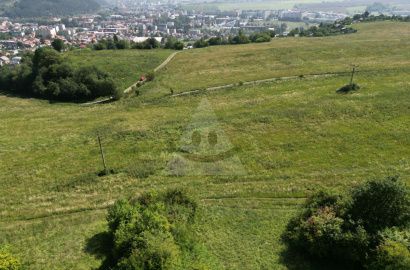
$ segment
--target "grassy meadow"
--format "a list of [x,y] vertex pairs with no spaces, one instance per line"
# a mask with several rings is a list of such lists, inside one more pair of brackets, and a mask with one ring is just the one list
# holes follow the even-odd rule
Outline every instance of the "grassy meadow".
[[167,65],[161,78],[164,86],[172,87],[176,93],[205,87],[209,87],[245,81],[275,78],[284,76],[346,72],[351,71],[350,63],[361,66],[357,71],[363,72],[377,70],[384,70],[408,68],[410,64],[408,53],[408,46],[410,42],[409,27],[407,23],[387,22],[370,24],[358,24],[353,26],[359,33],[339,36],[318,38],[303,37],[295,38],[274,38],[270,43],[249,44],[238,46],[230,46],[229,49],[222,46],[216,46],[192,50],[179,54]]
[[[316,11],[349,13],[350,14],[356,14],[356,12],[363,12],[366,10],[367,6],[372,4],[376,1],[369,0],[359,1],[351,1],[329,0],[325,1],[321,0],[279,0],[265,1],[267,0],[255,1],[246,0],[244,1],[218,1],[220,3],[208,1],[195,1],[191,4],[184,5],[182,8],[188,10],[203,11],[203,12],[219,10],[226,11],[231,11],[236,9],[249,10],[270,10],[293,9],[302,9],[302,11]],[[402,0],[397,0],[389,2],[390,5],[398,10],[409,10],[409,5],[408,1]]]
[[[11,245],[14,255],[20,258],[28,269],[98,269],[104,259],[93,251],[92,237],[106,229],[106,208],[116,200],[151,190],[182,186],[194,190],[201,203],[197,232],[206,247],[219,262],[222,269],[320,269],[297,260],[284,262],[280,256],[283,246],[279,239],[288,219],[297,212],[307,194],[322,185],[344,190],[375,176],[400,175],[400,179],[410,183],[409,163],[410,145],[409,54],[409,38],[406,32],[407,24],[386,23],[356,25],[360,32],[353,35],[315,39],[277,39],[265,44],[217,47],[180,52],[164,69],[159,71],[156,80],[143,86],[139,98],[132,93],[119,102],[96,105],[52,103],[42,100],[0,96],[0,225],[0,243]],[[163,172],[199,103],[206,97],[247,173],[243,176],[165,176]],[[169,95],[169,87],[175,87],[178,92],[234,82],[293,75],[349,71],[350,62],[361,65],[354,81],[362,87],[358,92],[345,95],[335,94],[336,90],[350,81],[350,74],[286,79],[176,96]],[[96,133],[100,133],[107,165],[117,173],[99,177],[102,165]],[[305,60],[296,63],[291,52],[283,59],[281,54],[286,52],[286,41],[289,50]],[[244,55],[246,50],[251,60],[242,64],[235,55]],[[223,67],[223,74],[207,74],[217,65]],[[80,57],[96,63],[98,57],[84,56]],[[265,62],[270,71],[258,66]],[[282,52],[265,56],[271,50]],[[339,55],[340,50],[346,50],[347,54]],[[376,37],[377,30],[383,33]]]
[[103,50],[99,51],[78,51],[70,52],[65,54],[66,59],[73,62],[73,64],[77,66],[90,65],[95,65],[99,67],[103,70],[109,73],[116,83],[124,90],[132,85],[142,77],[146,75],[148,71],[153,70],[163,62],[174,51],[168,50],[154,50],[150,51],[132,50]]
[[[271,10],[290,9],[294,8],[295,5],[305,3],[322,3],[322,0],[275,0],[271,1],[266,1],[248,2],[244,1],[225,3],[200,3],[192,5],[187,5],[183,6],[183,9],[189,10],[204,11],[202,12],[218,10],[227,11],[231,11],[235,9],[250,10]],[[336,2],[339,0],[330,0],[326,2]]]

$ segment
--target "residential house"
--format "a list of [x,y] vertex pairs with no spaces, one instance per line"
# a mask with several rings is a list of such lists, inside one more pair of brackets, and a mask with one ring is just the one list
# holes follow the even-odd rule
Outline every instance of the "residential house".
[[8,50],[7,52],[11,55],[16,55],[20,52],[17,50]]
[[9,64],[10,63],[10,59],[8,57],[4,56],[0,57],[0,62],[2,62],[2,64]]
[[20,57],[15,57],[10,61],[9,66],[10,68],[14,68],[15,66],[20,64],[22,58]]
[[21,37],[25,36],[25,32],[23,31],[13,31],[13,36],[17,37]]
[[17,42],[14,40],[0,40],[0,43],[6,48],[12,49],[16,49],[17,47]]

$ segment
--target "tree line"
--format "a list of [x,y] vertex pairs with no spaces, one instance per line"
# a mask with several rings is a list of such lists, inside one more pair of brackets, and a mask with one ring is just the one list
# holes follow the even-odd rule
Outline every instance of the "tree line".
[[55,50],[49,47],[43,47],[36,50],[35,53],[27,52],[22,57],[21,64],[11,68],[6,65],[0,68],[0,89],[17,94],[33,96],[50,100],[67,101],[76,101],[91,100],[103,96],[113,96],[115,99],[120,97],[121,92],[117,85],[109,75],[96,66],[88,66],[76,68],[65,59]]
[[238,36],[234,36],[234,37],[230,35],[227,40],[222,40],[221,36],[213,37],[206,41],[203,37],[199,40],[194,43],[194,47],[197,48],[220,45],[226,45],[243,44],[252,43],[269,42],[276,34],[276,32],[272,30],[268,30],[248,36],[244,34],[240,29],[239,32]]
[[366,22],[377,21],[383,21],[387,20],[391,21],[395,21],[410,22],[410,16],[393,15],[391,16],[381,14],[377,16],[373,15],[370,14],[369,11],[366,11],[362,14],[355,14],[352,18],[350,17],[346,17],[341,23],[345,24],[349,24],[353,22],[354,21],[358,21],[358,20]]
[[316,26],[312,26],[306,30],[301,27],[302,28],[296,28],[290,31],[288,35],[286,36],[296,36],[296,35],[308,37],[314,37],[331,36],[357,32],[358,31],[350,27],[343,27],[345,26],[339,23],[321,23],[318,27]]
[[93,0],[22,0],[14,3],[14,5],[9,8],[5,15],[11,18],[48,18],[57,16],[72,15],[77,14],[92,13],[97,11],[101,7],[98,3]]
[[376,21],[381,21],[388,20],[395,21],[410,22],[410,16],[405,17],[398,15],[388,16],[383,14],[376,16],[372,15],[367,11],[362,14],[357,14],[352,17],[347,17],[340,21],[336,21],[333,23],[326,23],[322,22],[317,26],[312,26],[306,30],[302,27],[292,29],[287,36],[295,36],[297,35],[307,37],[314,37],[331,36],[345,34],[356,33],[357,31],[349,26],[355,21],[367,22]]
[[129,49],[129,48],[142,50],[147,49],[153,49],[160,48],[169,49],[182,50],[184,47],[184,43],[172,37],[168,37],[164,45],[159,42],[153,37],[151,37],[146,40],[142,42],[136,43],[131,44],[128,40],[119,40],[118,35],[114,34],[113,38],[102,39],[97,43],[93,45],[93,50],[102,50]]

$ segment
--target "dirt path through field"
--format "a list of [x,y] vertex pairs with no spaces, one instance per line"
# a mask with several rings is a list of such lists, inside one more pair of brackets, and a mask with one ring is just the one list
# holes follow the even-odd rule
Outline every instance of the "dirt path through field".
[[[235,84],[231,84],[213,87],[202,89],[203,90],[197,89],[179,93],[172,95],[173,96],[177,96],[189,94],[201,91],[206,91],[219,89],[232,87],[242,85],[239,83]],[[265,82],[269,82],[278,80],[289,79],[300,78],[300,76],[287,76],[283,77],[280,77],[267,79],[259,80],[244,82],[242,83],[243,85],[250,84]],[[305,75],[302,77],[315,77],[330,76],[344,74],[348,72],[343,72],[341,73],[331,73],[319,74]]]
[[[174,52],[162,63],[156,68],[154,70],[155,72],[166,65],[178,52]],[[114,98],[110,97],[103,100],[91,102],[83,103],[80,105],[86,105],[99,104],[108,102],[112,100]],[[132,87],[136,86],[137,82],[131,86],[124,90],[124,93],[129,93],[127,92],[131,91]]]

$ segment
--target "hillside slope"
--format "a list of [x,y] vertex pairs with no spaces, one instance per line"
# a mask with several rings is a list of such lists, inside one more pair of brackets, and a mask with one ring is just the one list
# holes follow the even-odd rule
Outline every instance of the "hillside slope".
[[295,76],[313,74],[334,73],[347,72],[351,71],[351,64],[360,65],[359,72],[374,70],[379,70],[405,68],[410,65],[410,60],[408,56],[408,46],[410,39],[408,34],[409,24],[396,22],[379,22],[375,23],[365,23],[353,25],[358,33],[340,36],[313,38],[309,37],[285,38],[275,38],[270,42],[264,43],[227,46],[216,46],[186,51],[178,55],[169,64],[161,77],[167,87],[166,92],[172,87],[176,93],[195,89],[199,89],[227,84],[287,76]]
[[[157,74],[155,80],[141,87],[139,97],[134,93],[118,102],[96,105],[86,105],[51,103],[41,100],[0,95],[0,174],[0,243],[12,246],[14,255],[20,258],[27,269],[108,269],[100,265],[105,258],[88,247],[97,245],[104,238],[106,208],[119,198],[128,198],[150,190],[159,190],[171,187],[187,187],[196,191],[201,204],[201,216],[198,221],[199,236],[206,247],[225,269],[299,269],[308,270],[337,269],[338,263],[327,267],[309,267],[300,257],[291,259],[300,267],[284,262],[280,257],[283,246],[280,235],[291,216],[297,212],[307,194],[323,185],[343,191],[374,176],[400,175],[400,180],[410,183],[409,158],[410,111],[409,88],[409,46],[407,25],[388,23],[361,24],[357,35],[349,36],[350,46],[339,39],[280,39],[282,47],[302,41],[306,46],[297,51],[300,55],[313,51],[322,58],[306,57],[300,67],[293,63],[296,49],[279,63],[281,55],[250,51],[248,45],[210,48],[228,56],[243,47],[242,58],[221,57],[215,61],[225,69],[218,76],[212,75],[217,85],[225,82],[260,78],[252,71],[260,62],[245,61],[242,65],[248,76],[240,79],[231,64],[240,64],[248,53],[250,59],[267,58],[266,64],[276,63],[281,75],[316,73],[318,60],[329,68],[343,61],[342,49],[352,56],[346,60],[346,69],[350,71],[350,60],[361,65],[354,79],[362,88],[357,92],[344,95],[335,94],[336,90],[350,81],[351,74],[286,79],[171,97],[168,82],[176,85],[178,77],[194,89],[210,84],[197,61],[202,62],[202,69],[212,69],[213,62],[206,62],[206,57],[215,57],[208,48],[182,52]],[[162,173],[175,152],[179,153],[178,145],[200,103],[205,98],[209,101],[221,127],[232,144],[234,153],[242,164],[248,175],[204,175],[168,176]],[[85,52],[72,55],[74,64],[93,63],[100,65],[119,77],[126,65],[125,58],[132,63],[132,71],[157,51],[128,52],[109,58],[108,52]],[[96,133],[98,129],[107,165],[118,173],[99,177],[98,173],[103,167]],[[124,81],[132,80],[131,72],[126,74]],[[266,73],[261,75],[275,77],[280,75]],[[185,72],[194,78],[188,82]],[[330,48],[338,48],[334,54]]]
[[18,1],[12,0],[0,0],[0,5],[3,10],[3,15],[12,18],[31,18],[46,17],[65,16],[77,14],[81,14],[93,12],[98,11],[100,5],[94,0],[22,0]]

